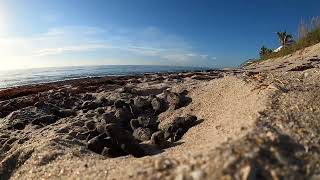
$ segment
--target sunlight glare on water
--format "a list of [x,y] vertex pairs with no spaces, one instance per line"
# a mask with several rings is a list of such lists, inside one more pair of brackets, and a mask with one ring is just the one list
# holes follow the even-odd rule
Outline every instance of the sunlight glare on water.
[[201,70],[205,70],[208,68],[192,67],[164,66],[119,66],[115,65],[113,66],[97,66],[75,67],[51,68],[44,68],[32,69],[20,70],[0,71],[0,88],[4,88],[25,85],[58,81],[81,78],[90,77],[99,77],[109,75],[129,75],[145,73],[168,72],[177,72],[188,71]]

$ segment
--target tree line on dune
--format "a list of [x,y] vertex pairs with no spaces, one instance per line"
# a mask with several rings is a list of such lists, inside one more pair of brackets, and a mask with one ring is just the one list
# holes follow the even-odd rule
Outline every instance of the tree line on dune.
[[304,22],[302,19],[298,27],[298,35],[296,38],[291,34],[286,31],[280,31],[276,33],[277,37],[278,37],[279,43],[280,46],[276,49],[272,49],[267,47],[268,46],[263,45],[260,49],[259,55],[260,55],[259,59],[255,60],[250,60],[244,63],[244,65],[247,65],[264,60],[273,58],[282,57],[290,54],[294,52],[319,43],[320,43],[320,17],[312,17],[309,23]]

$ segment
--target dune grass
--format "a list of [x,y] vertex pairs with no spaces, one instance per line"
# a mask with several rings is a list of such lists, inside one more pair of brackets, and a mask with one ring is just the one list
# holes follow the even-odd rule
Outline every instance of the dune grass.
[[299,29],[298,30],[299,36],[295,43],[285,48],[284,48],[277,52],[273,52],[263,53],[263,55],[262,56],[260,51],[260,59],[258,59],[254,61],[249,61],[249,63],[246,62],[241,65],[244,66],[249,66],[247,65],[258,63],[266,60],[285,56],[306,48],[316,44],[320,43],[320,17],[313,17],[308,25],[302,21],[299,25]]
[[320,43],[320,28],[318,28],[306,34],[305,37],[304,37],[300,39],[294,44],[281,50],[278,52],[274,52],[264,56],[259,61],[273,58],[282,57],[288,55],[297,51],[313,45]]

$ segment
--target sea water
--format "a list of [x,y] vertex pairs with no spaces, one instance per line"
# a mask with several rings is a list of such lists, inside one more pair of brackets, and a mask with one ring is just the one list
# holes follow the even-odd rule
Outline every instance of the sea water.
[[126,65],[104,65],[102,66],[88,66],[70,67],[48,68],[40,68],[30,69],[16,70],[0,71],[0,88],[5,88],[26,85],[45,83],[52,82],[74,79],[84,78],[91,77],[114,76],[131,75],[149,73],[174,72],[192,71],[201,70],[205,70],[209,68],[195,67],[167,66]]

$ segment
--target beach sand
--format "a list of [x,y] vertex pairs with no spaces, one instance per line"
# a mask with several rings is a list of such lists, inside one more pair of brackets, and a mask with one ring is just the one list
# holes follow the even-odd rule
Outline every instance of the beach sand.
[[[16,88],[0,91],[0,179],[169,179],[292,179],[319,178],[320,170],[320,121],[320,96],[319,92],[320,82],[320,43],[304,50],[282,58],[269,60],[239,69],[214,70],[205,72],[176,73],[87,79]],[[157,130],[163,130],[174,123],[177,117],[186,117],[191,114],[197,117],[197,123],[186,129],[181,139],[171,143],[167,148],[152,147],[149,141],[140,142],[139,146],[146,151],[150,152],[139,158],[129,154],[113,158],[107,157],[88,149],[86,137],[80,136],[86,129],[88,121],[100,122],[104,113],[112,113],[118,111],[114,102],[121,99],[128,101],[138,98],[149,98],[168,99],[167,92],[189,100],[180,105],[169,103],[169,108],[151,117],[157,118],[158,125]],[[43,103],[52,104],[58,110],[43,110]],[[145,106],[137,110],[140,115],[150,111],[150,107]],[[139,103],[133,103],[136,107]]]

